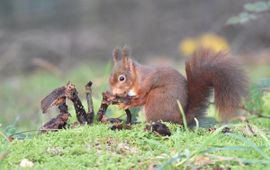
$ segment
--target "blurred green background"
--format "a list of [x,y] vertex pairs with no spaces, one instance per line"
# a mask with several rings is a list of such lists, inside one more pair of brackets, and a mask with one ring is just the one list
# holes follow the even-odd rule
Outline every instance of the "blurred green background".
[[[40,109],[40,101],[53,89],[63,85],[70,81],[75,84],[79,92],[81,99],[84,99],[84,85],[91,79],[94,83],[94,97],[99,99],[101,92],[108,89],[107,79],[110,73],[112,49],[117,46],[129,45],[132,49],[133,58],[145,64],[167,64],[175,67],[184,74],[184,60],[195,50],[202,47],[214,50],[229,50],[234,57],[238,57],[244,64],[253,82],[257,82],[261,79],[270,77],[270,31],[269,12],[258,13],[258,17],[251,17],[252,11],[243,15],[246,3],[254,1],[230,0],[207,0],[203,1],[189,0],[174,1],[150,0],[133,0],[129,1],[119,0],[93,0],[89,1],[83,0],[48,0],[44,1],[28,0],[1,0],[0,10],[0,122],[1,126],[13,125],[22,130],[36,129],[49,119],[55,115],[55,113],[43,115]],[[235,22],[228,23],[229,19],[238,15],[242,17],[239,21],[234,17]]]

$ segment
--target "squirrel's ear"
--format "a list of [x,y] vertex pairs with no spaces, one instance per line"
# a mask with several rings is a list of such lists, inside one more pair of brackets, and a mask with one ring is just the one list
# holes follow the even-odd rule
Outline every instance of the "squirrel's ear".
[[119,48],[114,48],[113,53],[112,54],[114,63],[117,63],[120,58],[120,52]]
[[130,69],[131,75],[136,75],[136,68],[135,63],[131,61],[130,64]]
[[130,49],[126,44],[122,49],[122,61],[125,68],[128,69],[129,67],[128,57],[130,56]]

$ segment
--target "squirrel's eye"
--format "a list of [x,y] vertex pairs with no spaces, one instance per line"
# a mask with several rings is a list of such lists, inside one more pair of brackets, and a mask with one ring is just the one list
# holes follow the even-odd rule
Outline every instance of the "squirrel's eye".
[[125,75],[120,75],[118,78],[118,80],[122,82],[125,81],[126,77],[125,79]]

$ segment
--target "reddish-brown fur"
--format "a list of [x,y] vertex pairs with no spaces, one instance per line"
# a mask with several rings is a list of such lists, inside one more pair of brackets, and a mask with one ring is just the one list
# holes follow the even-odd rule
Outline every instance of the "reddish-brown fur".
[[[178,123],[182,123],[182,119],[179,108],[176,101],[179,100],[185,112],[188,123],[192,123],[194,121],[194,117],[199,117],[203,115],[208,105],[208,98],[211,93],[211,89],[214,89],[215,97],[215,103],[222,118],[225,119],[231,118],[237,110],[242,98],[246,96],[248,83],[247,78],[243,70],[235,59],[229,57],[224,53],[215,53],[205,50],[197,51],[186,63],[186,71],[187,79],[177,71],[171,67],[157,66],[144,66],[130,59],[129,56],[128,48],[125,46],[122,50],[122,58],[120,59],[121,53],[119,49],[115,49],[113,53],[114,59],[114,67],[109,81],[113,93],[120,96],[127,96],[130,90],[134,91],[136,95],[132,97],[130,104],[122,106],[125,109],[140,106],[144,106],[146,121],[155,121],[160,120]],[[125,81],[120,82],[119,78],[120,74],[125,76]]]

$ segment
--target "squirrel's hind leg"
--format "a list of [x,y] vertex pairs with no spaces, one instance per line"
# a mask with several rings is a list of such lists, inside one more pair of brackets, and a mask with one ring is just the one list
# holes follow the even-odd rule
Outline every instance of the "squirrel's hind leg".
[[182,120],[179,107],[178,108],[177,100],[179,100],[183,106],[184,108],[186,104],[186,99],[180,98],[187,95],[183,95],[179,94],[181,93],[180,91],[178,95],[177,93],[169,93],[172,92],[168,89],[172,88],[176,88],[174,87],[169,87],[171,88],[165,87],[160,87],[152,90],[151,91],[148,95],[146,103],[144,107],[145,117],[147,122],[153,122],[161,120],[161,121],[165,121],[182,124]]

